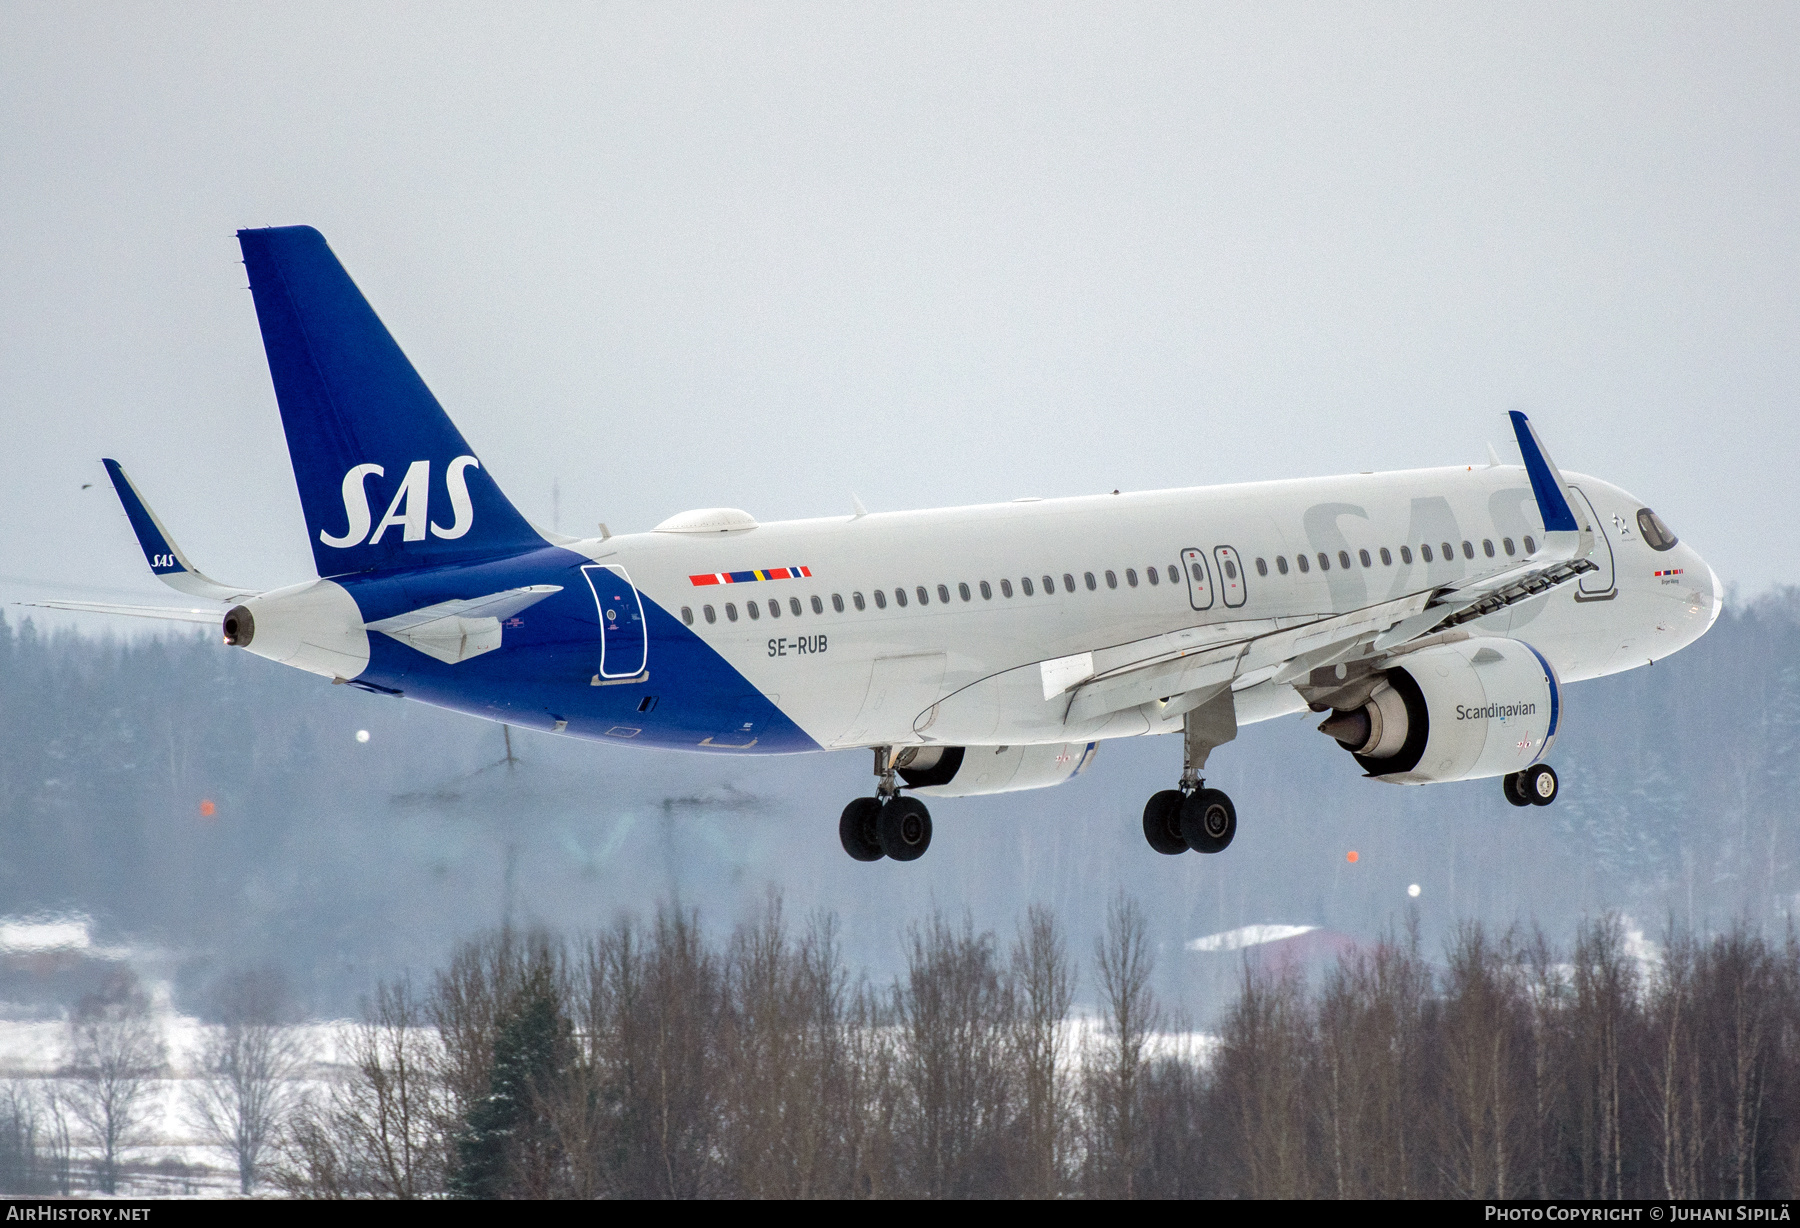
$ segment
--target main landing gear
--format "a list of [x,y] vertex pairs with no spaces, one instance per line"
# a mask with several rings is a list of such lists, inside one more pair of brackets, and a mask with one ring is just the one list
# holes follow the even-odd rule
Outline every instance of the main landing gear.
[[1546,764],[1536,764],[1520,772],[1506,775],[1502,780],[1503,790],[1507,802],[1520,807],[1530,805],[1547,806],[1556,800],[1559,792],[1559,780],[1553,768]]
[[912,861],[923,855],[931,842],[932,824],[928,808],[917,799],[898,795],[891,747],[875,748],[875,774],[879,779],[877,796],[854,799],[842,812],[839,828],[840,840],[847,854],[859,861],[875,861],[885,857],[898,861]]
[[1191,850],[1209,854],[1223,851],[1232,841],[1238,823],[1231,798],[1221,790],[1206,787],[1200,774],[1212,749],[1236,737],[1235,711],[1230,690],[1226,689],[1208,701],[1188,711],[1184,720],[1184,765],[1178,788],[1158,792],[1148,800],[1143,813],[1143,827],[1146,840],[1157,853],[1175,855]]

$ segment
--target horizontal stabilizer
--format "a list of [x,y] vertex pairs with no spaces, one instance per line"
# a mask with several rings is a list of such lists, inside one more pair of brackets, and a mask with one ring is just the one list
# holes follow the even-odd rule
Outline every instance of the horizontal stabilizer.
[[19,603],[29,606],[87,613],[98,613],[219,626],[222,616],[220,611],[208,609],[190,609],[68,601],[43,601]]
[[364,625],[435,659],[452,665],[502,647],[502,621],[561,590],[561,586],[539,585],[503,591],[478,598],[445,601]]
[[[255,594],[253,590],[239,589],[217,583],[193,567],[163,527],[116,460],[103,458],[104,465],[153,574],[170,587],[190,596],[227,603],[234,602]],[[125,612],[127,607],[120,607],[112,612]],[[128,607],[134,611],[150,607]],[[208,622],[218,617],[209,613]]]

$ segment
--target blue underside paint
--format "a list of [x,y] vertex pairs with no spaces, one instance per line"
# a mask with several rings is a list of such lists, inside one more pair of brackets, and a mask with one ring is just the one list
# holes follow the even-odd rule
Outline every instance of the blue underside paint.
[[558,584],[563,589],[504,622],[502,648],[456,664],[443,663],[385,635],[370,632],[370,664],[355,680],[444,708],[548,732],[566,720],[565,733],[598,741],[724,753],[777,754],[822,749],[715,651],[670,613],[643,597],[648,643],[646,679],[596,687],[600,632],[595,597],[580,570],[590,559],[552,545],[520,555],[431,569],[338,578],[370,622],[446,600],[475,597],[529,585]]

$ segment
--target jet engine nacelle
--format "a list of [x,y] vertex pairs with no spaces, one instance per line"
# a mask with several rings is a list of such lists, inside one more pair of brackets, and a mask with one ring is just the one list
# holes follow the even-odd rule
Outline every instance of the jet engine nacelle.
[[369,663],[370,649],[362,613],[349,593],[340,585],[330,580],[315,580],[249,598],[226,614],[222,629],[225,642],[277,662],[345,681],[357,677]]
[[1545,757],[1556,734],[1560,710],[1560,688],[1551,666],[1535,649],[1521,641],[1496,637],[1481,637],[1424,648],[1401,657],[1375,679],[1358,707],[1337,709],[1319,728],[1344,746],[1371,777],[1395,783],[1420,784],[1486,778],[1517,772]]
[[1098,745],[1092,741],[1019,746],[921,747],[903,749],[896,754],[896,769],[912,793],[949,797],[974,796],[1048,787],[1066,782],[1086,769],[1093,759]]

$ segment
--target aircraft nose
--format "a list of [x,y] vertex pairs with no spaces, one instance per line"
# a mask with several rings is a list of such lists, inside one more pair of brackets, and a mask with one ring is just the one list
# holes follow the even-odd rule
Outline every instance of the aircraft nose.
[[1711,566],[1696,556],[1696,560],[1700,566],[1705,568],[1709,586],[1710,606],[1706,629],[1710,630],[1722,611],[1725,591],[1716,573]]

